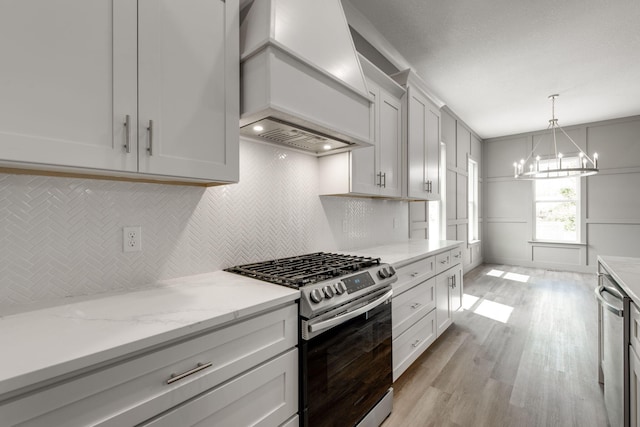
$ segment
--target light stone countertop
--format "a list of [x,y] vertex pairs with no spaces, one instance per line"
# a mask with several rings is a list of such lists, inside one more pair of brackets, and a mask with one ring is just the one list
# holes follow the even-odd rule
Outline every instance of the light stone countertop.
[[406,265],[429,256],[452,249],[464,243],[463,241],[449,240],[436,240],[416,239],[403,242],[367,248],[358,249],[353,251],[346,251],[350,254],[380,258],[382,262],[390,264],[395,268],[399,268]]
[[[79,298],[50,307],[0,316],[0,334],[4,348],[0,353],[0,395],[163,343],[218,326],[292,302],[299,298],[299,291],[222,271],[157,282],[153,287],[138,290]],[[423,258],[454,248],[464,242],[451,240],[439,241],[421,239],[355,250],[338,251],[341,253],[375,257],[398,268]]]
[[636,304],[640,305],[640,258],[623,257],[615,256],[598,256],[598,261],[603,264],[606,270],[623,289]]
[[163,281],[143,290],[101,295],[91,298],[37,310],[0,316],[0,336],[2,340],[0,355],[0,394],[15,390],[156,345],[217,326],[292,302],[299,298],[299,291],[222,271]]

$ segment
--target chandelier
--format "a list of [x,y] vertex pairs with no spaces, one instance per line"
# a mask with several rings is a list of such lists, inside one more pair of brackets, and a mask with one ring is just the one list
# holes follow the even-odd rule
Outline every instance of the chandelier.
[[[560,95],[554,94],[548,97],[552,102],[552,119],[549,120],[549,124],[547,130],[551,129],[551,131],[554,154],[549,154],[543,158],[539,155],[534,157],[537,148],[540,144],[547,134],[541,136],[526,159],[522,159],[518,162],[513,162],[514,172],[514,177],[520,179],[543,179],[588,176],[598,173],[597,163],[599,154],[595,153],[590,158],[558,124],[558,120],[555,116],[555,99]],[[557,148],[556,131],[559,129],[566,137],[578,150],[577,156],[565,157]]]

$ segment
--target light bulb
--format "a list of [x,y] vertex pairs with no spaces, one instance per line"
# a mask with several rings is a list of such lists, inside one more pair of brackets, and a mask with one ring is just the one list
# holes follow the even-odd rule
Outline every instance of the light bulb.
[[255,125],[254,127],[253,125],[253,130],[256,132],[260,132],[264,130],[263,126],[259,125]]

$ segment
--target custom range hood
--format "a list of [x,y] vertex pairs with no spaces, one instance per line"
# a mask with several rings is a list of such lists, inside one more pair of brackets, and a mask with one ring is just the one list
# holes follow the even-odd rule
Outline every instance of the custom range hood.
[[242,9],[240,30],[241,76],[240,134],[246,137],[288,146],[317,155],[329,154],[370,145],[370,100],[365,81],[340,0],[254,0]]

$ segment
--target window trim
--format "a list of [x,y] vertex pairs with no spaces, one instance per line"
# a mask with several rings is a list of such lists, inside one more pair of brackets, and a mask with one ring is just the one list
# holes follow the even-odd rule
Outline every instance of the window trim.
[[[468,222],[467,239],[468,244],[480,242],[480,228],[479,195],[479,168],[478,161],[467,155],[467,170],[468,174],[467,181],[467,218]],[[470,198],[473,194],[473,200]]]
[[[543,180],[532,180],[532,235],[532,239],[529,240],[529,243],[534,244],[555,244],[578,245],[582,245],[584,244],[582,240],[583,234],[582,229],[583,225],[582,212],[582,207],[583,199],[581,177],[575,176],[576,177],[556,178],[552,180],[563,179],[575,179],[576,185],[575,198],[569,199],[560,199],[538,200],[537,197],[536,186],[538,181],[545,181]],[[565,202],[573,202],[576,207],[576,240],[554,240],[542,238],[538,238],[537,231],[537,207],[538,203],[562,203]]]

